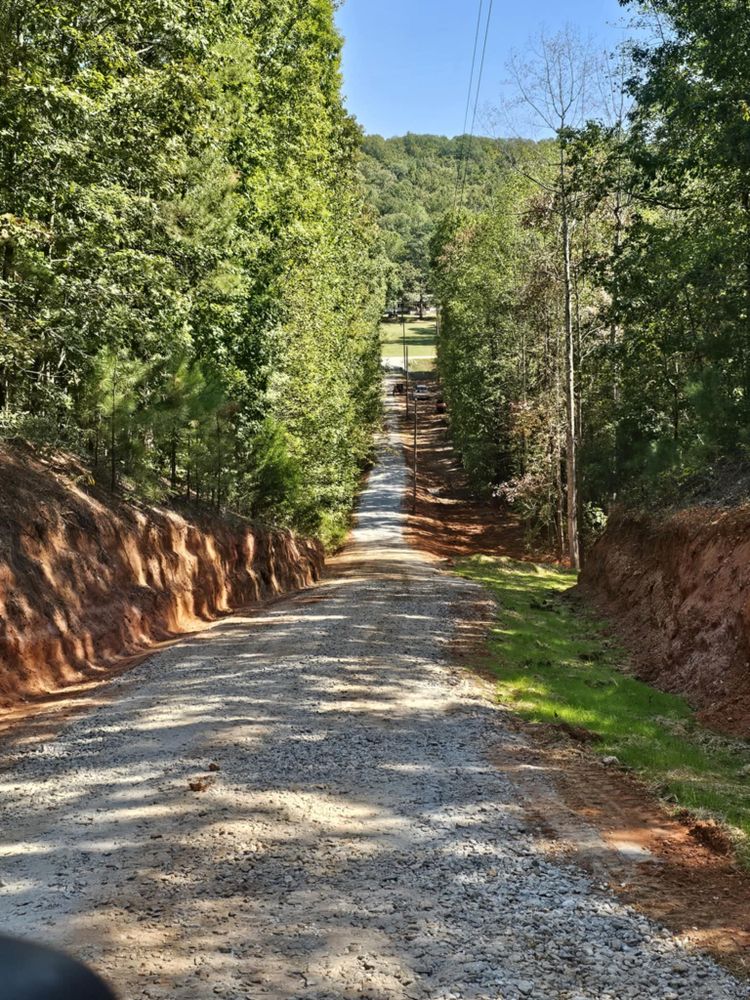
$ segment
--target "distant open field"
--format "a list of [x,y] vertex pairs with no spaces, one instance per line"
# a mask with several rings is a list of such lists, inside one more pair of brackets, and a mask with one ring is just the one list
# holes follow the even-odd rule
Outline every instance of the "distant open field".
[[[432,319],[421,321],[408,317],[405,326],[405,339],[409,354],[410,362],[414,362],[414,369],[424,371],[433,367],[436,350],[436,321]],[[402,326],[399,320],[381,323],[382,357],[402,363],[404,353],[404,339]]]

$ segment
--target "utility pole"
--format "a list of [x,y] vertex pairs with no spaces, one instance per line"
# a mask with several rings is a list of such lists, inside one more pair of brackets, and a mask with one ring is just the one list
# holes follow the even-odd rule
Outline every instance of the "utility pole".
[[406,414],[407,420],[409,413],[408,399],[409,391],[409,357],[408,348],[405,347],[405,384]]
[[401,314],[402,334],[404,361],[405,385],[405,401],[406,413],[407,419],[409,414],[409,398],[408,400],[409,384],[408,370],[409,366],[408,349],[406,342],[405,308],[404,301],[402,297],[401,304]]
[[415,393],[414,404],[413,441],[413,490],[412,513],[416,515],[417,509],[417,486],[418,464],[418,407]]

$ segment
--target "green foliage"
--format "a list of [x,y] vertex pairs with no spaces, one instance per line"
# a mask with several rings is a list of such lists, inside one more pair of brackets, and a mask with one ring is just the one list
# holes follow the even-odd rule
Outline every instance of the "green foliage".
[[471,211],[482,211],[492,203],[495,185],[505,172],[505,161],[513,151],[522,149],[529,144],[522,141],[500,141],[462,136],[451,139],[438,136],[410,134],[388,140],[376,135],[365,138],[362,172],[371,203],[375,209],[384,234],[386,249],[391,266],[388,298],[391,303],[418,304],[427,300],[432,292],[429,246],[439,219],[462,205]]
[[251,444],[251,479],[244,485],[251,497],[254,513],[261,518],[278,518],[280,512],[285,512],[289,518],[299,504],[304,480],[299,462],[292,453],[292,446],[289,433],[284,426],[272,418],[267,418],[261,425]]
[[92,0],[31,4],[10,0],[0,6],[0,407],[5,434],[26,434],[87,451],[110,480],[134,482],[151,493],[183,493],[314,531],[331,524],[345,525],[378,410],[378,320],[385,294],[385,269],[378,236],[363,200],[359,166],[361,136],[340,102],[340,49],[331,0],[218,3],[208,0],[102,3]]
[[[562,490],[560,474],[563,427],[562,363],[563,356],[560,278],[554,255],[555,219],[550,198],[518,171],[509,169],[495,191],[492,211],[446,217],[438,228],[432,245],[435,286],[441,307],[441,332],[438,345],[438,366],[450,412],[453,437],[474,487],[485,494],[500,493],[520,509],[532,535],[547,533],[549,543],[561,542],[557,514]],[[542,147],[528,149],[516,165],[544,171]]]
[[639,381],[637,393],[623,393],[620,420],[628,434],[618,433],[617,464],[629,473],[641,463],[654,475],[675,475],[721,456],[747,454],[750,411],[750,270],[747,249],[750,232],[750,124],[744,109],[750,78],[747,64],[734,56],[750,38],[746,4],[731,0],[690,3],[661,0],[653,5],[667,30],[653,45],[637,48],[635,71],[630,86],[636,101],[625,149],[630,160],[633,197],[637,205],[614,275],[621,291],[618,313],[623,329],[618,361],[630,390],[634,375]]
[[575,575],[556,568],[477,556],[458,565],[460,574],[480,582],[496,594],[501,611],[491,639],[491,667],[497,678],[498,699],[532,722],[586,728],[602,737],[594,748],[631,767],[683,807],[714,816],[734,827],[741,851],[750,864],[750,790],[742,770],[747,754],[745,744],[718,737],[700,727],[686,703],[680,697],[660,692],[623,673],[624,653],[603,636],[600,624],[577,611],[559,596],[575,583]]
[[[111,488],[116,488],[119,467],[140,470],[143,466],[143,437],[138,432],[136,423],[140,392],[147,368],[144,362],[126,356],[123,351],[106,347],[94,358],[93,377],[91,382],[93,411],[91,422],[97,433],[103,428],[102,440],[108,450],[111,470]],[[99,441],[95,451],[98,457]]]

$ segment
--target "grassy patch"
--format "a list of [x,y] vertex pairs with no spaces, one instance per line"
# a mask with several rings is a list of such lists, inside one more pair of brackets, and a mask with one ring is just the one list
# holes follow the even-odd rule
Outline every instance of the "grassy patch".
[[713,816],[735,829],[739,850],[745,862],[750,864],[750,775],[741,774],[750,759],[749,744],[719,736],[699,726],[683,698],[663,693],[619,671],[626,660],[624,652],[605,636],[600,623],[559,598],[575,581],[575,574],[555,568],[488,557],[476,557],[460,562],[457,572],[486,586],[499,600],[498,622],[491,639],[492,667],[498,678],[498,698],[531,722],[582,726],[602,736],[596,752],[613,755],[657,786],[660,793],[692,811]]
[[[406,341],[410,359],[433,359],[436,352],[436,323],[434,319],[421,321],[408,319],[405,325]],[[404,339],[401,322],[381,323],[381,337],[383,357],[388,358],[402,359]]]

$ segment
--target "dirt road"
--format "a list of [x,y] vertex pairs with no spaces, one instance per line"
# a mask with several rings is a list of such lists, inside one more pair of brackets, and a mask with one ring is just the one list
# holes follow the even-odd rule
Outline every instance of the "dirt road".
[[255,614],[236,616],[165,651],[113,683],[110,702],[69,724],[50,742],[22,752],[6,740],[0,787],[3,805],[0,884],[0,925],[4,930],[60,944],[94,963],[124,997],[211,998],[505,998],[663,998],[746,998],[750,991],[707,959],[686,953],[674,937],[625,907],[581,870],[550,857],[523,802],[526,794],[491,763],[498,747],[524,739],[509,730],[481,687],[450,663],[449,645],[459,621],[480,596],[472,585],[441,572],[405,544],[400,506],[406,471],[395,438],[385,443],[362,500],[352,544],[321,586]]

